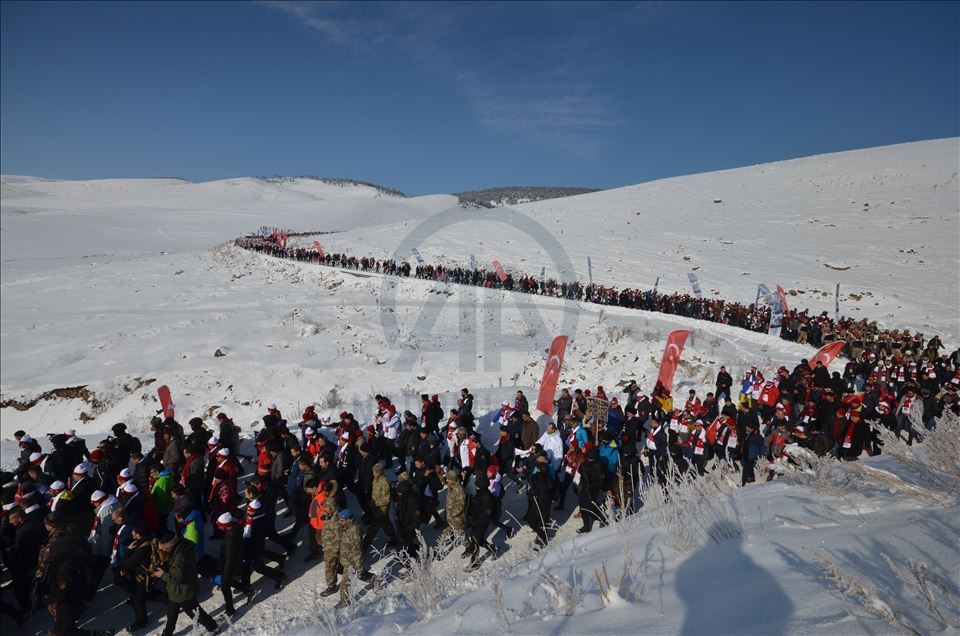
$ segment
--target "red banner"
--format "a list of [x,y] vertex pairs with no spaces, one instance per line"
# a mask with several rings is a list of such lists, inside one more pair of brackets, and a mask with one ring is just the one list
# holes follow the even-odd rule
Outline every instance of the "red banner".
[[314,242],[314,247],[318,254],[320,258],[324,258],[325,256],[324,252],[321,245],[316,239]]
[[810,368],[815,370],[817,361],[821,361],[825,367],[829,367],[830,363],[840,354],[845,345],[845,341],[835,341],[823,346],[808,362]]
[[782,311],[785,315],[788,310],[788,306],[785,293],[782,287],[778,284],[776,288],[782,305]]
[[160,402],[163,413],[165,417],[174,417],[174,407],[171,396],[170,389],[165,385],[158,388],[158,398]]
[[497,275],[501,282],[505,282],[507,275],[503,268],[501,264],[498,260],[494,260],[493,265],[496,271]]
[[658,382],[669,391],[672,387],[672,382],[682,354],[687,339],[691,332],[688,330],[674,330],[669,333],[659,369]]
[[568,336],[557,336],[552,341],[543,375],[541,381],[541,385],[536,408],[550,417],[554,411],[554,400],[565,350],[568,340]]

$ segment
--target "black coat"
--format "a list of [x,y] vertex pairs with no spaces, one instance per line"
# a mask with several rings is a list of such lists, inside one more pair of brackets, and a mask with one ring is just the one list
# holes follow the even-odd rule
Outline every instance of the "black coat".
[[579,498],[579,505],[582,508],[594,503],[597,499],[603,487],[605,477],[603,467],[598,461],[592,460],[584,460],[580,465],[578,471],[580,478],[580,483],[578,488]]
[[243,546],[242,527],[238,524],[232,524],[230,528],[225,531],[223,536],[219,558],[219,566],[222,579],[221,585],[228,585],[239,574],[243,561],[243,557],[244,551]]
[[398,532],[404,543],[410,543],[414,541],[421,522],[420,502],[411,489],[402,488],[397,502],[395,508]]
[[17,528],[14,536],[13,557],[9,561],[10,566],[25,574],[31,572],[36,566],[40,550],[46,538],[46,530],[38,519],[28,516],[22,524]]
[[357,453],[357,482],[361,492],[365,493],[368,497],[372,491],[373,477],[373,466],[378,463],[377,457],[371,452],[364,457],[361,453]]
[[494,511],[494,501],[488,489],[480,489],[471,499],[468,505],[467,512],[467,525],[477,530],[485,530],[489,524]]
[[536,471],[530,476],[529,505],[527,516],[527,521],[534,526],[541,523],[545,525],[549,524],[553,494],[553,483],[545,466],[541,469]]

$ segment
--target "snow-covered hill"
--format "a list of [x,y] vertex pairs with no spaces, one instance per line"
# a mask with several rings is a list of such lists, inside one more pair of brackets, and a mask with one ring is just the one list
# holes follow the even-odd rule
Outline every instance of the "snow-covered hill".
[[[198,184],[172,179],[73,182],[4,175],[0,187],[0,383],[5,406],[0,413],[0,462],[8,466],[16,449],[9,437],[20,427],[36,435],[72,427],[93,441],[119,420],[142,433],[156,408],[155,386],[169,384],[180,414],[208,416],[222,409],[247,426],[273,401],[293,417],[311,402],[325,415],[351,409],[362,421],[371,415],[374,393],[389,394],[400,407],[417,410],[421,391],[437,393],[448,407],[461,386],[471,387],[486,435],[491,412],[519,388],[535,397],[547,345],[558,332],[571,336],[560,385],[616,385],[628,377],[652,386],[666,333],[679,326],[693,329],[674,386],[709,388],[721,362],[737,373],[751,363],[769,370],[810,355],[811,348],[725,326],[664,315],[352,272],[275,259],[238,249],[225,242],[263,226],[335,232],[318,237],[327,250],[414,260],[409,248],[416,246],[428,262],[489,264],[495,257],[515,271],[586,280],[589,255],[595,282],[649,289],[660,274],[660,290],[686,290],[686,272],[696,270],[707,294],[752,303],[758,282],[784,285],[793,306],[832,311],[832,290],[840,282],[843,313],[940,335],[948,345],[957,346],[960,297],[959,140],[947,139],[845,153],[672,179],[596,193],[493,210],[463,210],[454,196],[385,197],[364,186],[339,187],[307,179],[274,183],[244,178]],[[509,631],[707,632],[719,604],[698,609],[685,592],[709,582],[749,622],[752,609],[742,598],[755,595],[766,603],[762,616],[734,632],[887,632],[890,625],[856,613],[816,582],[815,561],[799,547],[836,542],[832,558],[851,568],[881,540],[894,556],[939,563],[956,591],[956,506],[927,514],[923,502],[873,491],[858,503],[855,518],[800,485],[754,486],[743,493],[744,530],[739,543],[724,543],[687,557],[666,547],[669,531],[651,515],[629,540],[644,583],[640,600],[602,609],[594,591],[573,614],[595,613],[582,621],[537,614],[549,587],[576,570],[589,579],[601,561],[622,553],[624,543],[614,529],[572,541],[574,524],[566,524],[544,561],[524,562],[529,537],[518,536],[500,570]],[[504,631],[487,578],[481,577],[441,604],[443,611],[422,623],[395,588],[377,609],[337,618],[352,634],[412,629],[418,633]],[[300,574],[286,592],[256,604],[233,627],[237,632],[317,631],[316,612],[336,601],[315,598],[318,567]],[[750,571],[759,578],[743,591],[737,574],[703,580],[702,562],[712,571]],[[86,385],[88,398],[61,399],[45,391]],[[775,599],[759,594],[771,578],[784,593]],[[937,627],[911,615],[924,633]],[[314,237],[293,237],[293,244],[310,245]],[[291,618],[306,606],[313,615]],[[520,497],[510,510],[522,515]]]

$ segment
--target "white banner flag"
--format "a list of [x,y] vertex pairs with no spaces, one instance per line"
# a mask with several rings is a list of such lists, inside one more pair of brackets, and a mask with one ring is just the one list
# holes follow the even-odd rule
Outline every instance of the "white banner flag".
[[413,253],[417,260],[418,264],[422,266],[426,264],[421,254],[417,248],[411,248],[412,253]]
[[688,278],[693,290],[694,294],[697,299],[702,299],[702,293],[700,284],[698,279],[696,275],[692,272],[688,272]]
[[835,321],[840,321],[840,305],[839,294],[840,284],[837,284],[835,294]]

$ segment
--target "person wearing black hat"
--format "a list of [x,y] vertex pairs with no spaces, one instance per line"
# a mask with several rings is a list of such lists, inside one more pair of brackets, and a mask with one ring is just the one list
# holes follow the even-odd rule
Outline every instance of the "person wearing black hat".
[[603,525],[607,524],[597,504],[599,498],[602,491],[605,477],[603,468],[599,461],[599,448],[591,447],[584,455],[583,460],[579,466],[579,472],[580,482],[578,488],[579,502],[582,524],[577,533],[587,533],[591,531],[595,521],[599,521]]
[[496,558],[498,552],[495,546],[491,545],[486,539],[487,530],[493,514],[494,503],[489,490],[490,483],[488,478],[483,474],[479,474],[475,481],[476,493],[471,499],[467,507],[466,528],[469,543],[465,551],[464,556],[470,555],[470,562],[466,569],[468,571],[474,570],[480,567],[480,551],[481,547],[485,548],[492,558]]
[[194,417],[189,420],[188,424],[191,430],[190,434],[186,438],[184,445],[184,449],[190,448],[199,449],[206,449],[207,443],[213,433],[206,428],[202,419],[198,417]]
[[141,451],[141,441],[127,432],[127,427],[123,422],[113,425],[112,429],[114,440],[114,446],[118,454],[118,458],[122,463],[124,468],[129,462],[130,454],[135,451]]
[[529,474],[528,506],[526,521],[537,536],[534,549],[538,551],[546,547],[548,541],[547,528],[551,522],[551,505],[553,498],[554,481],[549,474],[549,462],[547,453],[540,450],[535,454],[535,463]]
[[220,446],[230,449],[231,456],[236,457],[239,449],[239,438],[238,429],[232,420],[226,414],[221,412],[217,416],[218,423],[219,427],[218,436]]
[[41,520],[30,516],[19,506],[12,509],[6,516],[14,530],[13,541],[4,552],[4,561],[11,574],[13,592],[19,606],[19,613],[17,617],[27,617],[31,608],[31,576],[37,565],[40,552],[46,536],[46,531]]
[[758,428],[756,424],[751,423],[746,426],[747,437],[744,446],[744,450],[742,460],[743,465],[742,470],[742,486],[755,481],[755,477],[754,468],[757,460],[762,456],[763,452],[764,439],[758,432]]
[[217,631],[218,625],[197,602],[198,583],[197,560],[194,544],[176,535],[168,535],[160,538],[160,547],[171,555],[167,568],[158,568],[151,573],[153,577],[162,579],[166,585],[167,607],[163,636],[172,636],[175,630],[178,616],[182,610],[191,618],[197,612],[200,623],[211,633]]
[[89,548],[85,540],[73,525],[66,522],[58,512],[52,512],[45,520],[45,526],[50,536],[40,551],[34,576],[34,594],[37,606],[46,606],[54,618],[53,633],[59,635],[74,634],[78,632],[76,624],[85,592],[84,585],[84,561],[89,555]]
[[145,628],[147,624],[147,612],[146,608],[147,586],[144,581],[149,577],[149,572],[145,572],[150,561],[152,550],[151,540],[152,536],[148,527],[143,523],[139,522],[133,524],[130,534],[130,542],[124,547],[123,558],[118,562],[113,581],[115,586],[125,591],[129,596],[128,600],[133,609],[134,615],[134,621],[127,629],[132,632]]
[[421,522],[421,507],[410,481],[404,478],[407,474],[403,473],[396,487],[397,498],[395,509],[397,532],[399,549],[406,552],[411,558],[415,558],[419,550],[417,535]]

